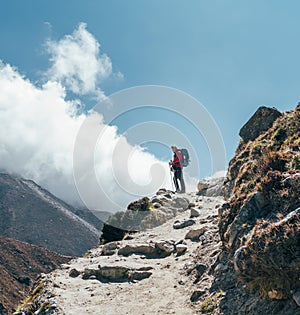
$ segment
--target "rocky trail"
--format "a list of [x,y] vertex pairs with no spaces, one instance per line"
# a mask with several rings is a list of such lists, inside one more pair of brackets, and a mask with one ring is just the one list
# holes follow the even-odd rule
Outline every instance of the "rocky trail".
[[212,295],[209,291],[213,278],[209,273],[221,250],[217,226],[218,208],[223,202],[223,197],[213,197],[199,196],[195,193],[174,196],[176,202],[189,205],[182,208],[176,217],[155,228],[134,234],[131,239],[108,243],[92,249],[86,257],[75,259],[48,275],[43,275],[39,281],[39,285],[43,287],[43,293],[32,303],[36,314],[85,314],[122,315],[179,314],[190,315],[202,313],[206,306],[205,302],[200,305],[197,301],[202,295]]

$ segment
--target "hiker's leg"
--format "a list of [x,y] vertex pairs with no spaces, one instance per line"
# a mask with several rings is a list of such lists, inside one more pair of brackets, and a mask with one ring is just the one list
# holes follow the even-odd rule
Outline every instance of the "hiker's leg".
[[178,182],[179,179],[178,174],[178,169],[176,169],[174,173],[174,178],[173,176],[176,192],[178,192],[180,190]]
[[186,189],[185,187],[185,183],[183,177],[183,172],[181,168],[180,171],[180,180],[181,192],[184,193],[185,193]]
[[178,180],[177,181],[177,177],[176,173],[177,175],[177,170],[175,170],[173,178],[174,183],[176,191],[180,190],[179,189]]

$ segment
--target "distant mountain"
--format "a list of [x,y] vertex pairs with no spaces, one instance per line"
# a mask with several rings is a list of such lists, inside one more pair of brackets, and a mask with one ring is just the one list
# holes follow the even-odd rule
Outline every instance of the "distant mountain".
[[32,286],[32,284],[38,277],[40,273],[47,273],[57,268],[60,264],[68,262],[71,257],[62,256],[41,247],[18,241],[0,236],[0,291],[0,314],[7,314],[7,311],[12,312],[14,307],[16,307],[28,294]]
[[100,233],[102,226],[102,222],[89,211],[84,209],[78,210],[67,204],[53,195],[49,192],[38,185],[33,181],[15,177],[4,173],[0,173],[0,235],[44,247],[48,249],[64,255],[79,256],[83,254],[98,243]]

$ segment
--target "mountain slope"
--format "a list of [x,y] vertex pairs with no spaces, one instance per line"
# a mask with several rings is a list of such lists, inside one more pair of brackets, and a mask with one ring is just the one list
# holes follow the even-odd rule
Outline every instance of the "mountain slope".
[[0,225],[0,234],[4,236],[33,244],[39,245],[61,254],[77,256],[82,254],[98,243],[100,232],[92,225],[75,214],[76,210],[33,182],[33,181],[17,178],[7,174],[0,174],[0,214],[1,218]]
[[[9,311],[11,312],[16,305],[23,299],[24,299],[31,289],[31,282],[36,280],[40,273],[46,273],[51,271],[58,267],[60,264],[65,263],[70,260],[70,257],[65,257],[40,247],[0,236],[0,286],[1,290],[0,299],[0,304]],[[0,306],[0,314],[5,314],[5,311]]]

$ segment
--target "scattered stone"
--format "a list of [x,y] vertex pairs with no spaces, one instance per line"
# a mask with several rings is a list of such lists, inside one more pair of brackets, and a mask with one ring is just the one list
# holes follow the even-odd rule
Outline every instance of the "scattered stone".
[[120,243],[118,242],[111,242],[109,243],[108,243],[104,245],[103,245],[102,249],[102,253],[101,254],[105,256],[107,256],[115,254],[118,247]]
[[195,302],[198,301],[201,296],[205,293],[205,290],[195,290],[192,294],[190,298],[191,302]]
[[198,194],[205,194],[206,190],[209,188],[209,184],[205,182],[202,182],[200,181],[197,186],[198,190]]
[[159,250],[164,255],[168,255],[166,256],[172,255],[170,254],[174,252],[174,244],[170,242],[166,241],[155,242],[155,248]]
[[180,244],[187,245],[186,241],[183,239],[180,240],[175,243],[175,247],[176,246]]
[[190,218],[199,217],[201,215],[199,211],[198,210],[194,208],[190,208]]
[[185,283],[186,282],[182,279],[181,278],[178,282],[179,285],[184,285]]
[[75,278],[79,276],[80,274],[80,272],[74,268],[70,270],[69,275],[70,277]]
[[187,250],[188,247],[187,246],[182,244],[177,244],[175,248],[176,248],[176,252],[177,256],[183,255]]
[[203,243],[206,239],[206,237],[203,233],[203,235],[200,235],[199,240],[199,241]]
[[130,280],[140,281],[144,279],[149,278],[152,274],[152,272],[146,271],[134,271],[130,273]]
[[189,209],[192,208],[196,207],[196,204],[194,202],[190,202],[188,206]]
[[174,225],[173,223],[173,228],[176,229],[180,229],[190,226],[194,225],[196,222],[194,220],[188,219],[190,220],[185,220],[181,222],[175,221]]
[[122,282],[130,280],[131,281],[135,280],[138,281],[148,278],[153,274],[149,271],[153,267],[144,267],[136,269],[132,269],[127,267],[121,266],[105,266],[98,269],[85,269],[82,278],[85,279],[96,279],[100,281],[118,282]]
[[293,298],[297,305],[300,307],[300,291],[298,291],[293,294]]
[[207,227],[203,227],[198,229],[192,230],[191,230],[186,234],[185,239],[195,240],[199,240],[199,237],[207,231]]
[[159,189],[156,193],[156,195],[163,195],[167,193],[167,190],[164,188]]
[[134,254],[149,256],[153,256],[157,255],[157,251],[155,247],[151,244],[142,244],[136,245],[132,244],[134,245],[126,245],[118,250],[118,254],[124,256],[128,256]]
[[182,198],[178,197],[176,198],[174,198],[172,204],[175,208],[180,208],[184,210],[188,209],[189,203],[189,202],[186,198]]
[[153,204],[153,207],[157,209],[161,207],[161,204],[158,202],[157,202]]
[[152,204],[159,202],[158,203],[162,202],[161,201],[159,198],[155,197],[151,200]]

